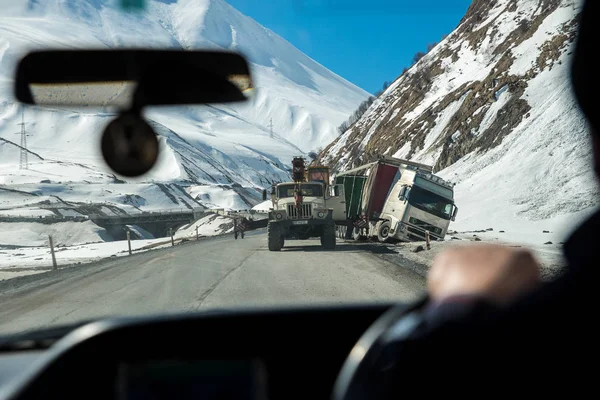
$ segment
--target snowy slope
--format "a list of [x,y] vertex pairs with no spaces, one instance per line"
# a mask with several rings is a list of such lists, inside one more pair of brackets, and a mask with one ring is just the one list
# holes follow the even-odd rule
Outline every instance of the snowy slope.
[[[63,223],[47,225],[9,223],[10,227],[6,230],[0,222],[0,280],[20,276],[44,272],[52,267],[52,260],[48,242],[48,234],[52,234],[55,241],[55,258],[60,269],[82,263],[91,262],[110,257],[122,257],[128,255],[128,242],[124,240],[104,243],[103,239],[90,233],[95,225],[89,222],[84,224]],[[174,234],[175,244],[179,244],[183,240],[196,240],[196,225],[199,237],[208,237],[226,234],[233,232],[233,219],[224,216],[213,214],[202,218],[192,224],[183,227]],[[132,251],[136,253],[173,246],[169,237],[153,239],[151,234],[136,226],[130,226],[133,231],[131,246]],[[29,239],[28,246],[24,247],[19,243],[13,246],[6,244],[16,237],[23,237]],[[11,228],[16,231],[12,237],[7,234]],[[138,239],[138,235],[147,237]],[[103,232],[96,232],[102,236]]]
[[76,245],[106,241],[109,236],[104,229],[89,221],[84,223],[70,222],[64,222],[52,224],[32,223],[0,223],[0,246],[20,246],[25,243],[29,246],[45,246],[48,242],[48,236],[52,235],[55,246]]
[[[234,9],[222,0],[153,0],[144,14],[124,15],[116,10],[116,0],[40,0],[30,1],[0,0],[0,125],[0,186],[18,190],[44,192],[40,182],[48,179],[55,184],[99,184],[99,188],[88,191],[93,197],[107,187],[124,195],[143,197],[146,207],[170,206],[174,208],[188,207],[232,207],[249,208],[261,199],[259,189],[287,178],[292,157],[323,146],[336,136],[336,128],[368,94],[329,71],[302,53],[285,40]],[[80,46],[100,48],[119,47],[217,48],[241,51],[249,58],[257,89],[256,96],[247,104],[155,109],[148,109],[147,114],[160,137],[161,154],[158,165],[143,179],[127,180],[115,177],[103,164],[97,145],[103,128],[111,118],[110,114],[26,108],[24,113],[27,130],[30,170],[19,170],[19,138],[21,110],[12,97],[12,78],[17,61],[28,49],[75,47]],[[205,204],[189,195],[182,195],[174,182],[182,187],[216,185],[230,188],[221,196],[214,196]],[[121,179],[137,186],[129,186],[125,192],[119,187]],[[126,209],[129,204],[110,199],[111,204]],[[84,194],[86,190],[63,189],[68,193]],[[166,183],[162,188],[147,189],[158,183]],[[61,188],[54,188],[59,198],[63,194]],[[273,136],[268,127],[272,120]]]
[[539,244],[551,239],[555,243],[563,239],[575,225],[598,205],[599,193],[590,163],[591,151],[584,120],[577,108],[570,89],[569,68],[581,3],[573,0],[475,0],[456,30],[391,85],[373,104],[364,116],[321,154],[321,161],[333,164],[337,170],[343,170],[385,155],[409,159],[433,165],[438,174],[457,184],[455,190],[459,216],[450,228],[461,231],[493,228],[505,231],[505,240]]

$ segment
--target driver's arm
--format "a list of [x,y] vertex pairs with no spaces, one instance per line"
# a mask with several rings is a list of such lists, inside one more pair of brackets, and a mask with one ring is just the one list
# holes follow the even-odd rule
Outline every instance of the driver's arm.
[[529,251],[517,250],[501,245],[486,244],[475,246],[462,246],[449,249],[440,254],[434,261],[427,278],[427,285],[430,301],[425,310],[425,316],[429,325],[437,325],[455,319],[488,315],[507,306],[541,286],[541,267],[534,257]]
[[431,299],[435,303],[477,300],[483,300],[500,306],[505,305],[513,301],[518,297],[540,286],[541,282],[541,267],[529,251],[517,250],[499,245],[487,244],[478,246],[466,246],[449,249],[442,253],[435,259],[428,275],[427,288]]

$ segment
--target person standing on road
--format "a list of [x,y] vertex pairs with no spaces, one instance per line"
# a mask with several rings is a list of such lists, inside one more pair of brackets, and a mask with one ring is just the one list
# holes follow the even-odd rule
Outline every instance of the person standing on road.
[[244,216],[241,220],[241,238],[244,239],[244,236],[245,232],[249,227],[249,222],[247,218],[245,217]]
[[249,220],[245,217],[240,217],[242,218],[238,218],[234,219],[234,236],[237,241],[238,235],[244,240],[245,232],[249,227]]
[[239,218],[234,218],[234,237],[237,241],[238,238],[239,230]]

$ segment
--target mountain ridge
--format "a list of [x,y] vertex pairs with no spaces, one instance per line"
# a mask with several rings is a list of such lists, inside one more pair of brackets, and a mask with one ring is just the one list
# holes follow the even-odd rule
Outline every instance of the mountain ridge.
[[383,155],[407,159],[432,165],[438,174],[456,183],[457,204],[461,210],[454,227],[467,230],[518,226],[521,231],[557,230],[569,215],[583,215],[598,204],[598,190],[590,162],[591,154],[584,118],[578,110],[570,87],[569,68],[581,3],[573,0],[499,0],[487,1],[475,0],[456,29],[395,81],[370,107],[364,115],[325,149],[319,156],[319,161],[331,165],[336,171],[345,170],[376,159]]

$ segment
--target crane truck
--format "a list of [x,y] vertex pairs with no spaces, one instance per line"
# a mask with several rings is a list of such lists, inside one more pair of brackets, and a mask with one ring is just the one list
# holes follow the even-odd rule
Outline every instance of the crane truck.
[[454,185],[433,174],[433,167],[415,162],[389,157],[381,157],[379,160],[336,175],[334,183],[345,186],[346,221],[336,221],[338,236],[349,239],[360,231],[366,231],[368,236],[376,238],[381,242],[394,241],[425,241],[428,235],[431,240],[444,240],[451,221],[455,220],[458,210],[454,201]]
[[[292,181],[273,185],[270,192],[272,207],[269,211],[267,228],[268,236],[268,247],[270,251],[279,251],[284,247],[286,239],[296,239],[305,240],[311,238],[319,238],[324,249],[329,250],[334,250],[336,246],[336,232],[335,219],[345,220],[345,203],[344,184],[330,185],[330,172],[327,166],[306,166],[305,158],[295,157],[292,162]],[[263,200],[267,201],[267,190],[263,190]]]

